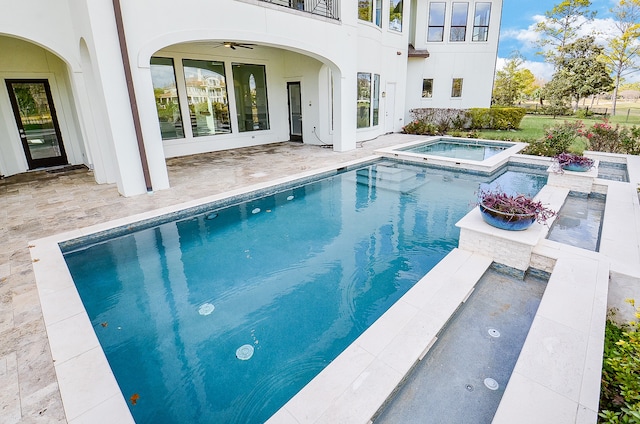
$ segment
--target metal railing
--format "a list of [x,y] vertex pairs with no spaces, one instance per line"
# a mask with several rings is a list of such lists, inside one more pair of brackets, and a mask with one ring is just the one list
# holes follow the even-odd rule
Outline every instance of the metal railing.
[[316,15],[338,20],[340,19],[339,12],[339,0],[259,0],[269,3],[309,13]]

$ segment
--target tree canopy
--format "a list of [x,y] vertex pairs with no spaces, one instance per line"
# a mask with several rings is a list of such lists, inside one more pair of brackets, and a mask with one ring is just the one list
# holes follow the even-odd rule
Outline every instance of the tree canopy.
[[618,91],[623,77],[640,69],[637,61],[640,56],[640,0],[620,0],[618,4],[610,10],[615,18],[614,22],[615,32],[608,37],[605,49],[603,53],[602,59],[609,68],[614,79],[614,87],[612,107],[612,112],[615,116]]
[[520,67],[524,62],[524,58],[515,52],[510,58],[502,69],[497,71],[492,96],[492,103],[496,105],[507,106],[514,106],[523,96],[531,96],[537,87],[535,77],[529,69]]
[[596,15],[596,11],[590,11],[591,4],[591,0],[563,0],[549,11],[545,12],[545,19],[536,25],[536,31],[540,34],[540,38],[537,42],[541,54],[549,61],[558,67],[558,62],[562,60],[562,50],[566,45],[575,41],[578,37],[580,28],[587,22],[593,20]]
[[595,44],[593,36],[582,37],[560,49],[561,58],[558,63],[556,71],[546,90],[548,98],[560,98],[567,97],[574,101],[574,110],[576,109],[581,98],[609,91],[613,88],[613,81],[605,64],[598,59],[602,54],[603,48]]

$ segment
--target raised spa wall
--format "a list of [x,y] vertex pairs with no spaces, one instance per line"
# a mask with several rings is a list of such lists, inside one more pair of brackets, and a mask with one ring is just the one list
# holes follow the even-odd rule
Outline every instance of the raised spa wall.
[[[491,257],[494,261],[523,272],[533,269],[550,273],[550,278],[537,313],[495,416],[492,423],[510,423],[571,422],[596,423],[599,399],[605,319],[609,310],[616,308],[618,322],[627,322],[634,318],[634,308],[623,300],[630,298],[640,299],[640,208],[637,188],[640,181],[640,157],[585,153],[594,160],[626,164],[631,184],[600,179],[596,168],[585,173],[559,172],[551,165],[547,184],[535,198],[551,208],[559,211],[571,191],[584,194],[597,193],[607,195],[598,253],[545,239],[552,221],[547,226],[537,223],[525,231],[506,231],[491,227],[482,220],[477,207],[456,224],[461,230],[459,248]],[[536,158],[522,156],[523,162],[536,162]]]

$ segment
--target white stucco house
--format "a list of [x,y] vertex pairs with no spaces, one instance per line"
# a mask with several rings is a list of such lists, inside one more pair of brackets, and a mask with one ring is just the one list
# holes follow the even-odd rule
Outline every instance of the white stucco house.
[[121,194],[128,196],[169,187],[165,158],[289,140],[313,144],[327,144],[337,151],[354,150],[357,142],[402,129],[413,107],[489,107],[496,60],[502,0],[471,1],[381,0],[217,0],[213,1],[121,0],[0,0],[0,170],[0,175],[8,176],[39,168],[81,163],[93,169],[97,183],[116,183]]

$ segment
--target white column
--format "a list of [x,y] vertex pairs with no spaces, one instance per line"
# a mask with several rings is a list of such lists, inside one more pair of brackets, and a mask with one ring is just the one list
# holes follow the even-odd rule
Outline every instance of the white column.
[[357,71],[354,64],[349,64],[344,68],[339,71],[334,71],[334,135],[333,139],[334,151],[341,152],[356,149],[356,128],[357,86]]

